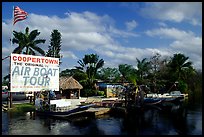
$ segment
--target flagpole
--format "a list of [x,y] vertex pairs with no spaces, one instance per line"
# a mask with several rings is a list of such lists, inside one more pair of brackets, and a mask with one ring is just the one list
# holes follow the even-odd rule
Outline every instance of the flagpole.
[[11,36],[11,40],[10,44],[12,48],[12,41],[13,31],[14,23],[13,25],[14,17],[14,7],[13,5],[12,16],[12,23]]
[[[12,108],[12,98],[11,85],[11,74],[12,76],[11,71],[11,55],[10,58],[10,68],[9,66],[10,70],[9,68],[10,72],[10,82],[9,80],[10,84],[9,83],[10,88],[9,101],[8,107],[11,108]],[[13,31],[14,23],[13,25],[14,17],[14,7],[13,5],[12,14],[12,21],[11,25],[12,23],[11,35],[11,39],[10,44],[12,49],[12,41]]]

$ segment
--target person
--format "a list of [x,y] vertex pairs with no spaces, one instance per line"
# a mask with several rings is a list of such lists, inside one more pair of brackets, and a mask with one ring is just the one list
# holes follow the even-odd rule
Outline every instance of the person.
[[50,99],[55,99],[56,97],[56,96],[55,92],[51,90],[50,93]]
[[139,100],[140,104],[141,105],[142,105],[144,101],[144,91],[139,85],[139,92],[140,102]]

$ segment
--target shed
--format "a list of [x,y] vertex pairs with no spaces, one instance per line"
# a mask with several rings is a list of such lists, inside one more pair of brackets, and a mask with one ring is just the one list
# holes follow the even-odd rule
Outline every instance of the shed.
[[75,97],[75,99],[80,97],[80,90],[83,89],[83,86],[76,80],[71,76],[69,77],[60,77],[59,82],[59,87],[62,92],[62,96],[65,96],[65,98],[74,99]]

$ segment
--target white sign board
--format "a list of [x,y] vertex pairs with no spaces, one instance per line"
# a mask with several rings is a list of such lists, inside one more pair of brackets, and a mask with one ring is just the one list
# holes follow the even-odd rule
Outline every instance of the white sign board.
[[45,57],[41,56],[37,56],[20,54],[11,54],[11,92],[28,92],[33,91],[52,90],[59,91],[59,59],[57,58]]

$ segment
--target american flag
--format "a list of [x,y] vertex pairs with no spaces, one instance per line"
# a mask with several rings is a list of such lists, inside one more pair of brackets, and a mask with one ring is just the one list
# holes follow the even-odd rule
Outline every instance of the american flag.
[[21,21],[27,18],[28,13],[21,9],[17,6],[15,6],[14,9],[14,15],[13,26],[16,22]]

